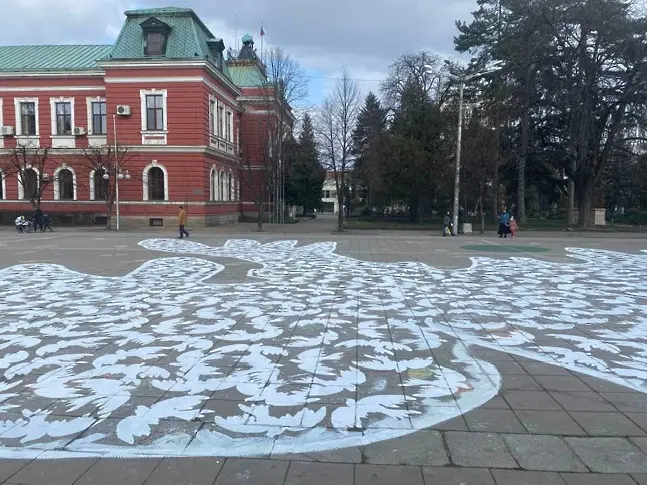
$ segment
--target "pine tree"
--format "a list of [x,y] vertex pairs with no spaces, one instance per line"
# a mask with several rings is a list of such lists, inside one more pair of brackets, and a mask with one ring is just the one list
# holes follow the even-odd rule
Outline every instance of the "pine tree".
[[355,156],[354,177],[360,191],[360,197],[365,200],[367,207],[375,204],[382,186],[382,175],[380,171],[379,159],[380,155],[379,150],[381,140],[387,129],[387,110],[383,108],[375,93],[369,92],[365,99],[364,105],[359,114],[356,128],[353,134],[354,156]]
[[310,115],[306,113],[303,118],[302,127],[298,140],[292,140],[288,145],[288,149],[286,153],[286,185],[285,189],[286,201],[289,205],[302,206],[305,215],[310,210],[319,207],[321,200],[321,193],[325,177],[325,170],[319,162],[313,124]]

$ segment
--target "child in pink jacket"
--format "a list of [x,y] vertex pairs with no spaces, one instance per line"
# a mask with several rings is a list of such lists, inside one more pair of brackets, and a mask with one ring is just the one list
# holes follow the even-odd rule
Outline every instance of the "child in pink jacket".
[[516,235],[519,229],[518,230],[518,226],[514,217],[511,217],[509,224],[509,228],[513,239],[516,238]]

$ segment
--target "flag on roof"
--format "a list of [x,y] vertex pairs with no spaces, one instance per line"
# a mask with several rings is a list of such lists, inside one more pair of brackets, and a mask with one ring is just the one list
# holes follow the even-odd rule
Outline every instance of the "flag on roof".
[[263,25],[261,25],[260,34],[261,37],[265,35],[265,33]]

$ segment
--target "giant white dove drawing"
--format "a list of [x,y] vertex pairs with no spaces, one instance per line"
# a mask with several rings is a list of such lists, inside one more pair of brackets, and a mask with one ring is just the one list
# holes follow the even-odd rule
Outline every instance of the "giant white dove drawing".
[[[338,255],[333,242],[299,246],[295,240],[263,244],[250,240],[230,240],[220,248],[179,240],[153,239],[140,242],[144,248],[175,255],[152,260],[123,277],[96,277],[49,264],[18,265],[0,271],[0,457],[67,458],[85,456],[251,456],[264,454],[309,452],[366,444],[409,434],[474,409],[498,394],[501,377],[493,364],[472,356],[476,346],[508,352],[571,369],[643,392],[647,375],[647,256],[586,249],[569,249],[573,262],[556,264],[536,260],[475,258],[470,269],[439,270],[420,263],[371,263]],[[208,280],[225,269],[211,257],[233,258],[260,264],[243,283],[224,284]]]

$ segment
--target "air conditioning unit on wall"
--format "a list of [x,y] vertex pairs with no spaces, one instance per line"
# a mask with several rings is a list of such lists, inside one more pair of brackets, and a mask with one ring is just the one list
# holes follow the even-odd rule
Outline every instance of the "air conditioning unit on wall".
[[12,126],[4,126],[0,127],[0,134],[4,136],[10,136],[14,135],[14,127]]
[[121,116],[130,116],[131,112],[131,107],[128,105],[118,105],[117,108],[117,114]]
[[86,134],[86,132],[85,128],[81,127],[75,127],[74,130],[74,135],[77,136],[81,136]]

